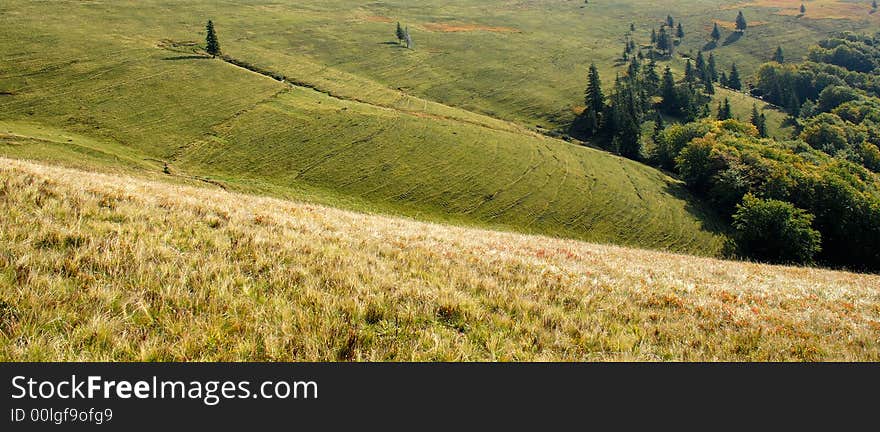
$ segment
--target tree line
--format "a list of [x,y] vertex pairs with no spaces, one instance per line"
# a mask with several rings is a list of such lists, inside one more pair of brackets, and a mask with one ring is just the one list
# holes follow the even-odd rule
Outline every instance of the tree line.
[[[847,33],[836,34],[813,47],[804,63],[786,63],[782,47],[776,48],[754,76],[753,95],[783,108],[788,114],[795,133],[787,140],[768,138],[767,118],[754,104],[749,118],[743,121],[733,119],[729,100],[719,101],[713,113],[708,104],[716,83],[739,91],[744,84],[734,63],[728,71],[718,71],[715,57],[699,52],[694,59],[686,58],[683,76],[676,79],[668,65],[659,73],[656,53],[667,57],[669,44],[660,41],[663,29],[682,28],[669,17],[660,32],[653,32],[651,47],[658,52],[646,56],[634,49],[624,49],[629,58],[607,95],[595,64],[589,67],[583,110],[572,126],[572,132],[622,156],[643,161],[672,172],[728,222],[732,230],[731,254],[763,261],[782,263],[818,263],[870,271],[880,271],[880,101],[878,97],[878,74],[880,70],[880,35],[870,36]],[[646,125],[654,123],[650,137],[641,136]],[[721,36],[716,24],[709,36],[716,41]],[[744,32],[747,25],[744,18],[737,20],[737,28]],[[634,46],[628,38],[625,46]]]

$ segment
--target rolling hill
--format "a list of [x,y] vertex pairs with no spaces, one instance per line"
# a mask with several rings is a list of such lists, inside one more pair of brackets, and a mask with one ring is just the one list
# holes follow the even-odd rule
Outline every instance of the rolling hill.
[[[433,102],[329,66],[314,74],[317,63],[304,53],[269,49],[256,44],[245,49],[234,46],[244,39],[229,30],[221,40],[233,62],[203,56],[194,45],[203,16],[217,13],[191,4],[175,5],[173,19],[167,17],[164,2],[123,3],[70,2],[63,12],[37,3],[24,2],[3,6],[3,54],[13,60],[0,71],[1,155],[54,161],[80,167],[160,172],[166,162],[174,175],[223,184],[226,188],[296,198],[358,210],[414,216],[425,219],[709,255],[719,255],[724,243],[724,227],[675,180],[654,169],[599,151],[546,137],[520,124]],[[288,18],[256,4],[228,5],[237,21],[249,16],[271,21]],[[264,74],[238,66],[248,63]],[[284,74],[283,82],[266,75]]]

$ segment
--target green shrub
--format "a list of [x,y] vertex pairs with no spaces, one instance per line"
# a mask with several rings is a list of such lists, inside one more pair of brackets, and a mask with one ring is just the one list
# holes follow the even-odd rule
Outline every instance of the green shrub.
[[821,234],[812,228],[813,215],[784,201],[759,199],[750,194],[746,194],[733,217],[736,240],[740,253],[759,260],[776,263],[812,263],[816,254],[821,251]]

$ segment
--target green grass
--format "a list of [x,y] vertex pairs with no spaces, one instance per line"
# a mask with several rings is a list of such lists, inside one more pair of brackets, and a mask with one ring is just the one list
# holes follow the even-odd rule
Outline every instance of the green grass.
[[[720,224],[675,181],[656,170],[601,152],[543,137],[517,124],[428,101],[328,67],[322,76],[290,66],[314,67],[317,63],[299,53],[253,46],[247,53],[236,48],[237,36],[227,33],[221,39],[229,54],[320,88],[321,92],[291,86],[216,59],[200,58],[185,41],[200,38],[198,26],[206,12],[194,12],[191,5],[175,5],[175,19],[168,19],[156,2],[123,9],[116,4],[77,3],[61,12],[33,2],[2,10],[5,23],[3,53],[16,61],[0,70],[2,120],[8,135],[33,136],[34,140],[6,140],[1,152],[8,156],[49,160],[73,166],[138,167],[155,174],[167,160],[173,173],[184,179],[208,177],[228,188],[296,198],[365,211],[399,214],[427,219],[703,254],[717,255],[724,244]],[[229,7],[242,12],[237,19],[253,18],[256,23],[297,18],[252,5]],[[35,127],[51,129],[55,138],[40,139]],[[397,52],[401,55],[420,56],[422,51]],[[89,138],[88,153],[78,142]],[[68,143],[66,134],[83,138]]]
[[[723,240],[717,221],[675,181],[657,171],[604,153],[536,135],[532,127],[563,128],[570,120],[581,101],[586,64],[597,62],[608,86],[630,21],[638,27],[634,35],[641,43],[668,12],[683,22],[688,33],[678,51],[691,52],[703,46],[713,19],[731,20],[736,11],[723,8],[730,2],[690,0],[668,4],[610,2],[538,1],[515,4],[499,1],[398,1],[366,4],[350,1],[267,2],[147,1],[37,3],[14,0],[0,5],[0,52],[7,61],[0,65],[0,123],[7,136],[0,141],[1,154],[92,168],[138,170],[156,175],[167,160],[180,182],[197,178],[222,183],[224,187],[302,199],[365,211],[386,212],[428,219],[703,254],[719,254]],[[745,76],[782,42],[790,60],[830,30],[871,25],[872,21],[797,18],[775,14],[774,8],[748,7],[749,21],[765,21],[734,43],[716,48],[720,70],[736,60]],[[217,60],[196,55],[206,19],[215,19],[224,53],[321,91],[314,91],[282,83]],[[411,27],[417,49],[408,51],[392,43],[395,20]],[[746,118],[754,100],[741,94],[730,94],[736,116]],[[767,109],[772,134],[785,136],[780,113]],[[472,31],[441,31],[445,25]]]

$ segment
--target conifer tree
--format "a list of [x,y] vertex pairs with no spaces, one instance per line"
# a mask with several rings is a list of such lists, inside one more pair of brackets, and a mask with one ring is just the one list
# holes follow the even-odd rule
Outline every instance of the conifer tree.
[[605,97],[601,88],[601,80],[595,64],[591,64],[589,69],[588,78],[588,83],[585,95],[585,113],[587,120],[587,128],[591,135],[599,131],[605,109]]
[[872,6],[873,10],[877,10],[878,9],[878,5],[876,0],[873,0],[872,2]]
[[766,124],[766,118],[763,114],[758,111],[756,104],[753,104],[750,121],[757,129],[760,137],[767,137]]
[[717,21],[714,25],[711,35],[712,40],[717,43],[720,40],[721,36],[720,30],[718,26]]
[[735,90],[742,90],[742,85],[736,64],[734,63],[731,68],[731,70],[727,78],[727,86]]
[[697,82],[697,73],[694,69],[693,63],[692,65],[691,60],[692,59],[688,59],[684,66],[684,80],[689,84],[693,84]]
[[618,76],[612,93],[611,114],[611,123],[613,134],[613,150],[630,159],[639,159],[641,151],[641,112],[634,93],[632,82],[628,79],[621,80]]
[[630,32],[634,32],[635,31],[635,27],[634,23],[631,23],[630,26]]
[[685,35],[681,22],[679,22],[677,28],[676,32],[676,36],[680,39],[682,39]]
[[800,7],[800,12],[802,15],[805,14],[806,10],[805,5],[802,3]]
[[723,102],[719,102],[717,116],[717,120],[727,120],[732,118],[731,108],[730,103],[728,98],[725,98]]
[[711,81],[717,82],[719,78],[718,75],[715,58],[713,53],[710,53],[707,64],[707,72]]
[[656,29],[654,29],[652,28],[650,39],[652,45],[657,43],[657,34]]
[[403,42],[405,39],[405,33],[403,28],[400,23],[399,21],[397,24],[396,32],[396,36],[398,40],[398,42]]
[[660,88],[660,78],[656,69],[656,63],[653,58],[647,64],[643,66],[642,79],[643,85],[647,94],[651,96],[656,95]]
[[671,113],[676,111],[678,107],[678,95],[676,90],[675,81],[669,66],[667,65],[664,70],[661,88],[662,105],[667,112]]
[[685,67],[685,81],[690,84],[696,83],[697,79],[697,75],[693,67],[691,60],[687,59]]
[[674,21],[672,16],[670,15],[668,15],[666,21],[667,26],[671,27],[670,28],[674,27]]
[[661,114],[659,110],[655,110],[654,125],[652,136],[652,141],[656,143],[660,140],[660,135],[665,127],[663,119]]
[[215,56],[219,55],[221,52],[220,46],[215,30],[212,20],[208,20],[206,27],[206,50],[210,55]]
[[663,53],[668,56],[672,55],[674,48],[674,44],[672,38],[669,34],[665,29],[666,28],[661,28],[658,35],[657,48]]
[[725,72],[722,71],[720,74],[718,82],[723,86],[727,86],[728,84],[728,80]]
[[709,95],[715,94],[715,91],[713,83],[708,74],[705,74],[703,78],[703,85],[707,94],[711,94]]
[[780,45],[775,52],[773,56],[772,61],[774,61],[780,63],[784,63],[784,57],[782,49]]
[[743,14],[741,10],[736,18],[735,26],[737,31],[741,33],[745,31],[747,27],[747,22]]
[[704,58],[701,51],[699,51],[696,58],[695,65],[695,71],[697,75],[700,79],[704,79],[708,73],[707,66]]

